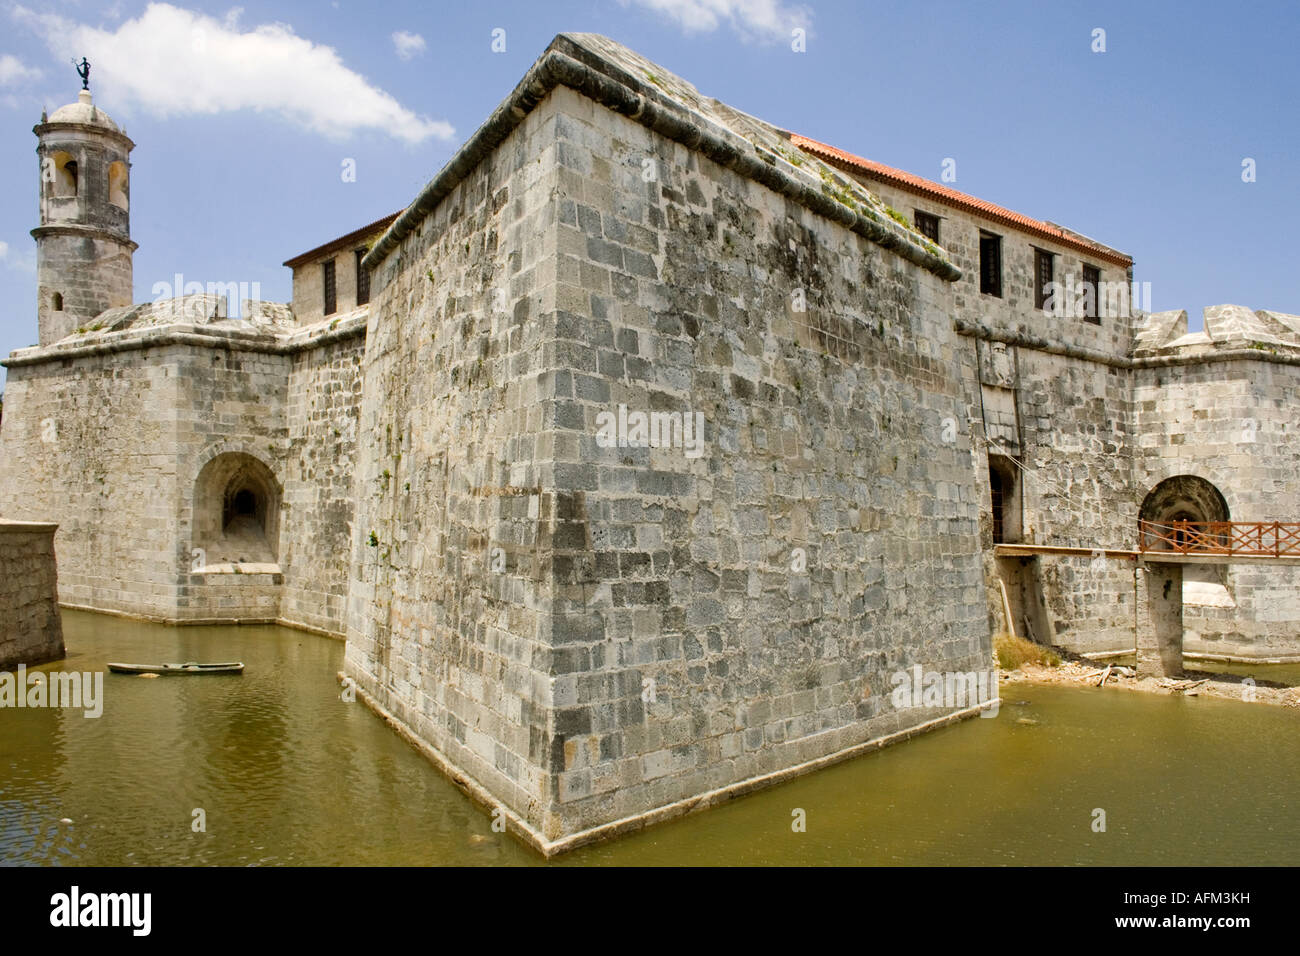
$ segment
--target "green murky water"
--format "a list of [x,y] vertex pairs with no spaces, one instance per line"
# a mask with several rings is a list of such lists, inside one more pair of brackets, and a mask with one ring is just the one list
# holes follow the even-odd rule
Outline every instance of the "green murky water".
[[[541,864],[541,859],[512,839],[491,833],[490,819],[363,706],[341,702],[336,678],[344,648],[336,642],[276,627],[170,628],[65,610],[68,660],[43,669],[102,670],[106,661],[244,660],[243,677],[141,678],[106,674],[104,715],[88,720],[79,711],[0,709],[0,864],[262,864]],[[1300,710],[1206,698],[1187,699],[1092,689],[1011,685],[999,718],[975,719],[667,825],[561,857],[556,865],[913,864],[1300,865]],[[791,832],[792,811],[806,811],[807,832]],[[193,810],[206,812],[206,832],[192,832]],[[1092,832],[1095,808],[1106,811],[1106,832]]]

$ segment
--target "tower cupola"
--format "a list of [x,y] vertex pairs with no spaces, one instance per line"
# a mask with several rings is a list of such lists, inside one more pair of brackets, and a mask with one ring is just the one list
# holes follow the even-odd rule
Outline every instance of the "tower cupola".
[[40,225],[31,232],[37,243],[39,344],[47,345],[60,340],[107,309],[132,304],[132,255],[137,246],[129,237],[130,153],[135,145],[109,116],[95,106],[89,89],[81,89],[77,102],[60,107],[32,129],[38,138]]

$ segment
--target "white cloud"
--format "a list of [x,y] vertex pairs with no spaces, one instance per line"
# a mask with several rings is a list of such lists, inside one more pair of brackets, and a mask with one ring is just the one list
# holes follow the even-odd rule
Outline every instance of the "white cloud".
[[237,22],[242,11],[236,7],[222,20],[162,3],[151,3],[140,16],[110,31],[75,22],[56,14],[38,13],[16,6],[13,16],[39,33],[56,56],[86,55],[92,63],[92,87],[103,94],[99,101],[129,108],[136,105],[157,116],[204,115],[247,109],[275,113],[323,135],[339,139],[361,129],[378,129],[406,142],[419,142],[431,137],[450,139],[455,132],[448,123],[418,115],[344,65],[335,50],[295,35],[291,26],[277,22],[243,30]]
[[401,60],[408,60],[424,52],[426,48],[426,42],[421,35],[405,31],[397,31],[392,34],[392,39],[396,54]]
[[7,256],[9,248],[7,242],[0,241],[0,259],[3,259]]
[[788,5],[780,0],[620,0],[624,4],[633,3],[658,13],[677,23],[687,33],[712,32],[725,22],[743,38],[770,41],[789,40],[793,29],[802,28],[810,33],[812,13],[808,8],[799,4]]
[[41,76],[41,71],[33,67],[29,67],[16,57],[10,54],[0,54],[0,85],[6,85],[16,82],[20,82],[26,79],[35,79]]

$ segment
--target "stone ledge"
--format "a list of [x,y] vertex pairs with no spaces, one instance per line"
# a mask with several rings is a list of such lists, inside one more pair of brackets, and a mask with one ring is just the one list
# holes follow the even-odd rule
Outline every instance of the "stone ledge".
[[60,525],[56,523],[40,522],[0,519],[0,533],[54,533]]
[[347,318],[317,324],[333,326],[328,328],[309,328],[282,335],[260,331],[181,324],[150,327],[142,330],[132,329],[110,333],[105,338],[89,343],[63,343],[17,350],[0,364],[8,369],[90,356],[101,356],[177,345],[251,352],[273,355],[292,355],[366,333],[368,307],[364,314],[359,310]]
[[204,566],[190,571],[191,575],[282,575],[282,570],[278,564],[266,563],[230,562]]
[[1257,361],[1287,365],[1300,365],[1300,349],[1283,352],[1264,349],[1246,348],[1207,349],[1190,353],[1183,351],[1153,354],[1147,349],[1132,357],[1114,355],[1093,349],[1052,341],[1022,331],[995,329],[981,322],[956,317],[952,322],[958,335],[1020,347],[1031,350],[1128,370],[1137,369],[1209,364],[1230,361]]

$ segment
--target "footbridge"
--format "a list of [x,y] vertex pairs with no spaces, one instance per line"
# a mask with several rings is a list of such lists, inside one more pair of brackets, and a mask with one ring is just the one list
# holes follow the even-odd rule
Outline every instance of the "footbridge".
[[995,557],[1028,557],[1040,555],[1061,555],[1131,562],[1135,572],[1136,606],[1134,628],[1138,676],[1182,677],[1183,633],[1183,568],[1187,565],[1214,564],[1261,565],[1300,565],[1300,522],[1173,521],[1162,523],[1140,520],[1136,549],[1096,549],[1020,543],[995,545]]

